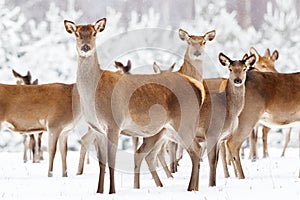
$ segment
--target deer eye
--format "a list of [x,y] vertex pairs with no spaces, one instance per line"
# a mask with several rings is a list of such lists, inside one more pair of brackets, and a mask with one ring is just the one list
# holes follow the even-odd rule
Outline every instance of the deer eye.
[[229,71],[232,72],[232,70],[233,69],[229,68]]
[[75,36],[78,37],[79,37],[79,33],[77,32],[75,32]]
[[246,71],[247,68],[243,68],[243,71]]
[[204,41],[203,40],[202,45],[205,45],[206,43],[206,41]]

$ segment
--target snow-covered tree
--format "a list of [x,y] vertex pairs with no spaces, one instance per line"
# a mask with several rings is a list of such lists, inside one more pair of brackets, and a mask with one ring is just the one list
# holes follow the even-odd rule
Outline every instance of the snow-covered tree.
[[264,17],[265,21],[262,28],[263,33],[263,37],[262,44],[265,48],[277,49],[279,52],[279,58],[278,62],[277,67],[281,72],[286,72],[299,71],[300,53],[299,51],[300,47],[300,35],[298,34],[300,31],[300,19],[297,13],[297,8],[296,6],[297,0],[285,0],[287,1],[276,0],[276,5],[268,1],[267,7],[267,11]]
[[38,24],[33,20],[28,21],[30,40],[27,44],[21,48],[24,53],[24,55],[14,63],[18,71],[25,71],[30,70],[35,78],[39,78],[41,83],[52,82],[75,82],[75,78],[77,65],[75,41],[71,39],[70,35],[65,30],[63,22],[65,18],[76,21],[81,16],[82,12],[74,9],[74,0],[68,0],[68,8],[64,11],[62,10],[53,3],[51,3],[49,9],[45,14],[45,19]]
[[29,40],[29,36],[24,32],[24,26],[26,21],[25,16],[21,14],[19,6],[12,9],[7,9],[5,0],[0,0],[0,33],[1,31],[0,40],[0,68],[3,72],[1,73],[0,78],[4,82],[8,80],[7,76],[8,77],[12,77],[11,73],[7,69],[18,59],[23,56],[24,53],[20,47],[25,44]]

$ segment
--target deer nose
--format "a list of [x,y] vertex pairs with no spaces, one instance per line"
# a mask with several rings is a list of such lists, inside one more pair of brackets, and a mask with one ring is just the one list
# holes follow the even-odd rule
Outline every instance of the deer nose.
[[235,78],[237,79],[234,79],[234,83],[237,84],[241,84],[242,82],[243,81],[239,78]]
[[90,47],[89,46],[85,44],[85,45],[82,46],[81,50],[85,52],[89,51],[90,49]]
[[194,55],[197,57],[201,55],[201,52],[197,50],[197,51],[194,52]]

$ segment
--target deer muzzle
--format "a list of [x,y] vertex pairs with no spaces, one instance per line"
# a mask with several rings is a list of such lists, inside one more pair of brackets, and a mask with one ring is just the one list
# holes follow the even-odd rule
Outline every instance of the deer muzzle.
[[82,51],[87,52],[91,49],[87,44],[84,44],[81,49]]

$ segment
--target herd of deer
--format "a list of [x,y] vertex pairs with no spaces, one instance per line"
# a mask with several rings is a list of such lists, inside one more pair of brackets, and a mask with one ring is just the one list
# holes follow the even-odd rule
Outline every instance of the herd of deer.
[[[22,133],[24,137],[24,161],[27,162],[27,150],[29,146],[33,153],[33,162],[37,162],[42,159],[41,140],[42,132],[47,131],[49,135],[48,140],[49,163],[48,176],[52,176],[53,170],[53,162],[58,140],[62,161],[62,176],[67,177],[67,166],[66,162],[68,133],[77,123],[82,116],[88,124],[89,129],[81,139],[80,161],[77,174],[82,174],[84,161],[88,146],[93,143],[96,149],[100,170],[97,193],[103,193],[105,168],[108,163],[110,182],[109,193],[115,193],[115,182],[114,173],[119,134],[132,136],[135,145],[134,152],[134,188],[140,188],[140,171],[141,163],[144,157],[157,187],[163,185],[156,171],[156,157],[159,159],[168,177],[172,177],[172,173],[176,171],[178,161],[176,149],[181,148],[187,150],[192,162],[192,169],[188,187],[188,191],[198,190],[200,161],[206,148],[210,169],[209,186],[216,186],[216,171],[219,153],[222,159],[225,178],[229,176],[227,165],[229,159],[234,167],[236,176],[241,179],[245,178],[240,159],[240,149],[243,142],[251,135],[251,157],[255,160],[256,156],[257,125],[261,123],[265,126],[263,139],[267,137],[268,127],[279,126],[294,127],[296,123],[300,121],[300,91],[300,73],[286,74],[278,73],[273,65],[278,58],[278,52],[274,51],[272,56],[268,48],[264,56],[260,56],[254,48],[250,48],[250,55],[245,54],[241,60],[232,60],[221,52],[218,58],[221,64],[229,69],[229,79],[217,78],[203,79],[203,55],[206,42],[214,39],[216,34],[215,30],[208,32],[202,36],[192,36],[180,28],[179,37],[188,44],[183,63],[178,72],[173,72],[174,64],[167,70],[161,70],[155,62],[153,67],[156,74],[148,75],[130,74],[131,61],[125,66],[116,61],[117,72],[102,70],[98,61],[96,46],[96,35],[105,29],[106,18],[98,20],[95,24],[79,25],[65,19],[64,24],[67,32],[75,35],[78,58],[77,78],[75,84],[66,84],[58,83],[37,85],[37,80],[31,83],[31,75],[22,76],[13,70],[14,75],[18,80],[16,85],[0,84],[0,104],[2,108],[0,112],[0,121],[12,131]],[[170,171],[166,163],[164,155],[167,148],[170,155]],[[138,146],[137,137],[143,138],[142,144]],[[268,155],[264,139],[264,157]],[[26,138],[30,134],[30,140],[29,145]]]

